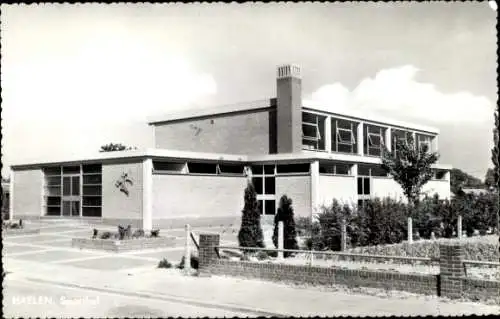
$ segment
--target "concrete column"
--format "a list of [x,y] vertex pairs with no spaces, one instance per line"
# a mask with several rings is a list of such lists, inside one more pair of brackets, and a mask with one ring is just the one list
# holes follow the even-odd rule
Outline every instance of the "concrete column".
[[[279,221],[278,224],[278,249],[284,249],[284,226],[283,221]],[[283,260],[284,256],[284,252],[283,251],[279,251],[278,254],[278,258],[279,260]]]
[[10,174],[9,193],[9,220],[11,221],[13,220],[14,212],[14,202],[15,198],[14,189],[15,176],[14,171],[13,169],[10,169]]
[[317,211],[320,205],[319,200],[319,161],[315,161],[311,163],[311,218]]
[[364,122],[360,122],[357,127],[357,139],[356,144],[357,142],[357,147],[358,155],[363,156],[364,156],[364,136],[363,131],[364,133],[363,125],[364,127]]
[[191,262],[190,245],[190,232],[191,232],[189,223],[188,225],[187,223],[185,226],[185,243],[184,262],[184,271],[187,273],[189,273],[191,269],[190,260]]
[[462,237],[462,217],[463,216],[459,215],[457,221],[457,236],[460,240]]
[[391,151],[392,145],[391,134],[392,136],[392,130],[391,128],[387,128],[385,131],[385,138],[384,136],[385,147],[390,151]]
[[220,234],[200,234],[199,249],[199,271],[201,272],[206,269],[218,259],[217,251],[213,248],[220,245]]
[[408,217],[407,221],[407,225],[408,231],[407,240],[409,244],[412,244],[413,240],[412,222],[412,217]]
[[152,186],[153,188],[152,174],[153,166],[151,157],[143,161],[143,202],[142,223],[142,227],[144,231],[150,231],[152,228]]
[[331,118],[332,117],[328,116],[325,121],[325,133],[324,131],[325,137],[325,151],[327,152],[331,152],[332,140],[332,133],[331,122]]
[[463,267],[464,251],[462,244],[458,243],[443,243],[439,245],[440,259],[439,263],[440,267],[440,296],[456,299],[461,298],[462,292],[462,281],[465,276],[465,272]]

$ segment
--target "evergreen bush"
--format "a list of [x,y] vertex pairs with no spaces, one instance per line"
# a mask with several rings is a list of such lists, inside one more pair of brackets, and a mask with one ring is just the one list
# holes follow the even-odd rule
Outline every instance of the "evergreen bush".
[[[280,199],[279,207],[274,219],[274,229],[272,239],[274,246],[278,249],[278,236],[279,222],[282,221],[283,223],[284,232],[283,230],[284,241],[283,245],[284,249],[292,249],[296,250],[299,248],[297,242],[297,232],[296,234],[294,215],[292,204],[292,199],[287,197],[285,194]],[[291,254],[287,252],[283,255],[287,257]]]
[[242,220],[240,229],[238,235],[239,247],[255,247],[264,248],[264,241],[260,218],[260,211],[258,206],[257,195],[254,187],[252,183],[248,183],[244,195],[244,207],[242,211]]

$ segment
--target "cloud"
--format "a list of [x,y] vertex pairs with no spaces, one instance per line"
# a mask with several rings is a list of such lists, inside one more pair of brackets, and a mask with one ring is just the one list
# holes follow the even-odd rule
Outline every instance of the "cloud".
[[443,93],[437,90],[433,84],[418,82],[415,78],[419,70],[413,66],[407,65],[401,67],[381,70],[372,78],[364,78],[355,89],[351,91],[339,83],[324,85],[311,94],[311,100],[334,109],[351,109],[369,113],[383,112],[399,118],[407,118],[431,120],[437,122],[458,122],[463,121],[471,123],[478,122],[483,122],[490,119],[493,109],[493,105],[486,97],[473,95],[469,92]]

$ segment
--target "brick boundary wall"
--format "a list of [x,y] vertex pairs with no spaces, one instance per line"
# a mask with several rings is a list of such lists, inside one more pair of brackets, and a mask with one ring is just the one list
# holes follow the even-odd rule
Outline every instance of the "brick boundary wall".
[[247,278],[261,279],[273,281],[330,286],[337,285],[343,285],[351,287],[365,287],[385,289],[392,289],[427,295],[434,295],[457,299],[463,298],[475,301],[480,300],[489,300],[493,299],[500,303],[498,292],[500,288],[500,281],[496,281],[466,278],[463,261],[463,246],[456,243],[440,245],[440,275],[416,274],[406,274],[393,271],[346,269],[332,267],[328,268],[316,266],[279,264],[275,263],[244,261],[238,261],[219,258],[215,247],[220,245],[220,236],[216,234],[200,234],[199,251],[199,273],[207,275],[226,275]]
[[166,237],[150,238],[142,238],[122,240],[105,239],[77,238],[72,238],[72,247],[83,249],[91,249],[109,251],[120,252],[124,251],[148,249],[170,247],[174,247],[176,238],[171,236]]

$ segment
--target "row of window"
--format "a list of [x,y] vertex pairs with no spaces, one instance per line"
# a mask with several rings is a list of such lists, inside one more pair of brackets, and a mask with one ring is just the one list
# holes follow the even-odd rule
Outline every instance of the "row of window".
[[[341,119],[331,118],[331,151],[345,153],[357,154],[358,150],[358,129],[359,123]],[[302,134],[303,138],[302,142],[304,149],[317,150],[326,150],[325,134],[327,134],[325,127],[327,116],[304,112],[302,114]],[[381,156],[385,142],[385,136],[386,128],[374,125],[364,124],[363,131],[364,154],[371,156]],[[407,142],[412,132],[394,129],[391,132],[391,151],[397,152],[398,144],[402,141]],[[424,147],[431,151],[431,145],[432,137],[428,135],[416,134],[416,144],[420,149]]]
[[[168,173],[204,174],[213,175],[244,175],[244,165],[234,164],[201,163],[196,163],[190,162],[186,163],[182,162],[169,162],[153,161],[153,170],[157,173],[165,172]],[[310,173],[310,165],[306,163],[304,164],[270,165],[255,165],[251,166],[252,172],[254,174],[262,174],[265,169],[267,174],[283,174],[306,173]]]

